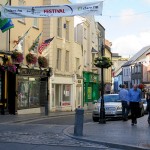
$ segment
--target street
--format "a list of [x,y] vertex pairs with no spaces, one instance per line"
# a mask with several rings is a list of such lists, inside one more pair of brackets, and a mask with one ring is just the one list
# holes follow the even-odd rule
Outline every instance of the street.
[[[53,115],[53,117],[39,118],[32,120],[22,122],[20,123],[37,124],[47,124],[62,125],[74,125],[75,119],[75,114],[70,114],[72,115],[56,116],[54,117]],[[92,122],[92,113],[90,112],[86,112],[88,113],[84,113],[84,123],[91,122]]]
[[[0,125],[0,149],[7,150],[14,150],[18,149],[25,150],[35,150],[33,149],[40,150],[45,150],[49,149],[64,150],[62,149],[69,150],[77,150],[75,149],[81,150],[79,149],[86,150],[94,150],[98,149],[107,150],[118,150],[120,149],[115,149],[98,144],[90,142],[76,140],[69,137],[64,134],[63,131],[69,126],[74,124],[74,115],[67,115],[65,116],[47,117],[25,120],[27,121],[15,121],[12,119],[13,117],[15,118],[17,116],[7,116],[5,117],[10,117],[11,119],[6,122],[1,122]],[[91,114],[92,113],[86,113],[84,117],[84,122],[90,122],[92,121]],[[5,116],[1,116],[0,115],[0,119],[1,117],[4,119]]]

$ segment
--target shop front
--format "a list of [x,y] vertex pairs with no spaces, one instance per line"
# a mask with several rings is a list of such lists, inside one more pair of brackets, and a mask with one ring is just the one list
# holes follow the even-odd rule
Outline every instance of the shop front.
[[51,91],[50,98],[50,110],[53,111],[72,111],[73,107],[74,107],[73,96],[73,88],[74,88],[73,84],[72,77],[59,77],[55,76],[54,78],[50,80],[50,88],[51,86],[50,91]]
[[84,107],[88,109],[92,109],[93,107],[94,100],[95,100],[99,99],[100,95],[99,86],[99,82],[98,77],[99,75],[92,72],[83,72],[84,84],[83,91]]
[[44,109],[48,109],[48,98],[49,100],[48,93],[48,78],[51,71],[52,70],[46,69],[46,68],[42,70],[38,68],[36,69],[31,68],[27,68],[19,67],[18,69],[18,73],[16,77],[16,94],[17,92],[16,101],[16,106],[17,110],[16,110],[18,114],[22,114],[37,113],[45,113],[46,110]]

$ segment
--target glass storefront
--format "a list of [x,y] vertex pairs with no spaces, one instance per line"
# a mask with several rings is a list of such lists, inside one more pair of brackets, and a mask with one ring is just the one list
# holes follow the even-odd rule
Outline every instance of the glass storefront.
[[19,77],[18,80],[18,109],[29,108],[39,107],[40,105],[40,85],[41,83],[39,78],[31,78],[23,77]]
[[52,87],[52,107],[53,107],[57,106],[55,107],[64,106],[71,105],[71,85],[69,84],[53,84]]

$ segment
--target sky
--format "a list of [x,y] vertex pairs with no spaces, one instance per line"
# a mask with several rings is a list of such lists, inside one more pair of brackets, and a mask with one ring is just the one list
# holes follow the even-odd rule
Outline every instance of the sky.
[[[125,57],[131,57],[137,52],[144,47],[150,45],[150,0],[101,0],[103,1],[103,5],[102,16],[96,16],[95,18],[105,29],[105,38],[111,42],[112,42],[112,46],[111,49],[113,53],[119,53],[120,56]],[[99,0],[69,0],[73,3],[93,2]]]

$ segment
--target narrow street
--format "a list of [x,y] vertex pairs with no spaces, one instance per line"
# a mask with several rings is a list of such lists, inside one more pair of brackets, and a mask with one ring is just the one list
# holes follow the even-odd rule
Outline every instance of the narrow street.
[[[69,115],[65,116],[47,117],[46,117],[26,120],[27,121],[13,121],[13,119],[10,120],[4,123],[1,122],[0,127],[0,149],[7,150],[14,150],[18,149],[25,150],[35,150],[33,149],[40,150],[52,149],[61,150],[77,150],[75,149],[81,150],[79,149],[86,150],[94,150],[98,149],[107,150],[115,150],[115,149],[109,148],[100,144],[99,144],[76,140],[71,138],[67,136],[63,133],[64,129],[74,124],[74,115]],[[92,121],[91,117],[91,113],[87,113],[86,115],[85,113],[85,121],[86,123]],[[14,116],[9,116],[12,117]]]

